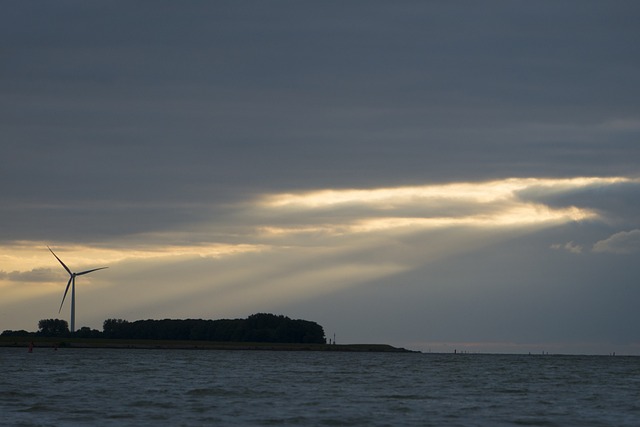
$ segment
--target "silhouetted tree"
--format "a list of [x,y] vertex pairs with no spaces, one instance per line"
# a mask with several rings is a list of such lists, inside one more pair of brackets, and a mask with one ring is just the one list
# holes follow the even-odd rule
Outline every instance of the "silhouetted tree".
[[196,340],[243,342],[313,343],[326,343],[323,329],[318,323],[302,320],[293,320],[285,316],[262,313],[250,315],[247,319],[235,319],[207,320],[195,319],[177,320],[173,319],[153,320],[141,320],[130,322],[120,319],[107,319],[103,325],[103,336],[107,338],[138,339]]
[[25,330],[16,330],[18,331],[10,330],[4,330],[0,335],[3,336],[26,336],[34,334]]
[[38,326],[38,334],[45,336],[52,336],[54,337],[65,336],[69,334],[69,329],[67,321],[59,319],[44,319],[39,321]]
[[127,335],[127,331],[129,323],[128,321],[121,319],[108,319],[103,322],[103,336],[106,338],[129,338]]
[[102,333],[101,331],[84,326],[78,330],[73,333],[73,336],[80,338],[101,338],[103,334]]

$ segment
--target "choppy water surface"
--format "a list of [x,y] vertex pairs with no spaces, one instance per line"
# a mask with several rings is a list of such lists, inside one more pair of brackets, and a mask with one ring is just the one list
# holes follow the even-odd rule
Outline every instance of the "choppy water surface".
[[411,426],[446,425],[640,426],[640,357],[416,354],[239,351],[67,349],[36,348],[32,354],[23,348],[0,348],[0,425],[47,426],[102,425],[325,425]]

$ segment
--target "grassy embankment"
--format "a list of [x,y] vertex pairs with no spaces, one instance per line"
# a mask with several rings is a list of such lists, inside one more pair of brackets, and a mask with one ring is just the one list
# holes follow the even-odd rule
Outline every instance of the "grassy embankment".
[[22,337],[6,336],[0,336],[0,347],[28,347],[32,342],[35,348],[103,348],[126,349],[183,349],[206,350],[256,350],[289,351],[332,351],[355,352],[410,352],[412,351],[385,344],[315,344],[226,342],[180,340],[149,340],[89,338],[71,338],[26,336]]

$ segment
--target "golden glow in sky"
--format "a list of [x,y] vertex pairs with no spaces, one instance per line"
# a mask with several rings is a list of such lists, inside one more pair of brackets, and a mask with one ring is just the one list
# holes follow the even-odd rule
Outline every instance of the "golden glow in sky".
[[[456,183],[392,188],[328,190],[268,195],[260,200],[260,206],[266,209],[286,213],[297,212],[301,215],[313,210],[327,212],[323,218],[337,221],[304,226],[279,227],[275,226],[263,227],[262,231],[266,234],[277,235],[307,233],[326,233],[339,234],[383,231],[395,228],[419,228],[424,229],[462,226],[475,227],[527,226],[593,219],[598,215],[590,210],[575,207],[553,208],[521,198],[518,193],[532,188],[549,192],[557,192],[597,185],[606,185],[630,181],[626,178],[582,178],[563,179],[517,178],[476,183]],[[360,215],[332,215],[330,211],[346,207],[356,207]],[[417,210],[421,216],[414,215]]]
[[[545,204],[545,196],[632,181],[626,178],[602,178],[541,179],[533,178],[372,189],[330,189],[293,193],[271,194],[238,205],[237,214],[225,220],[173,229],[85,245],[73,242],[40,242],[22,241],[0,247],[1,276],[0,285],[5,291],[4,304],[39,306],[45,313],[36,312],[31,322],[57,315],[57,305],[68,276],[46,248],[48,244],[73,271],[106,266],[110,269],[82,277],[78,284],[80,295],[100,299],[101,308],[95,314],[96,318],[108,318],[119,312],[122,317],[189,317],[194,309],[200,317],[211,311],[232,313],[259,310],[262,305],[308,298],[410,270],[420,265],[487,245],[507,237],[569,222],[599,219],[598,212],[579,207]],[[402,241],[403,236],[426,235],[417,248]],[[87,318],[89,314],[78,311],[79,319]],[[234,230],[225,234],[217,230]],[[226,241],[218,240],[224,234]]]
[[[189,239],[189,232],[172,230],[132,238],[135,242],[104,242],[95,246],[67,243],[58,248],[54,242],[36,242],[22,241],[0,248],[0,259],[5,273],[52,267],[51,257],[48,251],[43,250],[48,243],[73,265],[84,267],[128,261],[195,256],[217,258],[269,250],[275,246],[287,246],[281,239],[288,235],[330,235],[343,236],[351,234],[374,233],[397,229],[404,232],[408,230],[455,227],[527,227],[597,218],[597,213],[574,206],[555,208],[519,197],[522,191],[534,189],[548,193],[634,181],[624,177],[580,177],[564,179],[517,178],[474,183],[457,183],[389,188],[365,189],[330,189],[296,193],[269,194],[260,198],[253,204],[243,204],[242,222],[233,225],[243,230],[238,235],[239,241],[233,243],[203,242],[199,239],[192,245],[185,244]],[[176,244],[170,240],[174,237],[182,243]],[[347,204],[351,209],[342,211]]]
[[391,207],[397,204],[403,204],[442,199],[447,200],[464,200],[470,203],[488,203],[515,197],[516,192],[535,187],[557,190],[564,190],[596,185],[603,185],[631,181],[627,178],[617,177],[601,178],[580,177],[563,179],[537,178],[515,178],[475,183],[453,183],[432,185],[371,189],[320,190],[294,194],[290,193],[271,195],[266,196],[262,203],[266,206],[275,208],[293,206],[297,207],[316,208],[342,204],[369,204],[381,207]]

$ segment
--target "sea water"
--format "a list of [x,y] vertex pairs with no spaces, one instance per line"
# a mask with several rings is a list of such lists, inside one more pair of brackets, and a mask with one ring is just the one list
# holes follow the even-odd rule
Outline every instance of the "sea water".
[[221,425],[263,426],[280,425],[319,426],[634,426],[640,426],[640,357],[595,356],[511,355],[254,351],[74,349],[35,348],[32,354],[25,348],[0,348],[0,425],[13,426],[141,426],[174,425],[178,426]]

